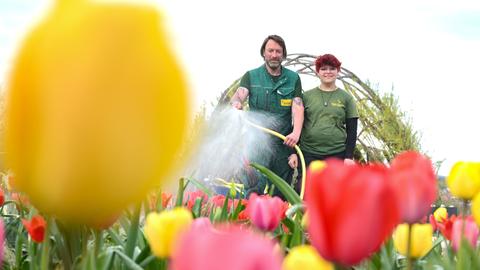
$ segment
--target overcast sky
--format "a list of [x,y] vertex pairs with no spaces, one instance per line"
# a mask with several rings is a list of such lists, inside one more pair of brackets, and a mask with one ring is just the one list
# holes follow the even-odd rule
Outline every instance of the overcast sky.
[[[362,79],[378,85],[381,92],[393,91],[399,99],[401,107],[413,121],[414,126],[422,135],[422,147],[436,161],[446,159],[440,171],[445,175],[456,160],[469,160],[480,161],[480,110],[478,77],[480,58],[480,1],[453,0],[449,1],[355,1],[295,1],[245,0],[241,1],[153,0],[147,2],[157,5],[164,14],[164,22],[170,33],[172,44],[188,76],[195,106],[212,101],[236,79],[246,71],[262,64],[259,48],[264,38],[270,34],[279,34],[285,39],[289,53],[325,54],[332,53],[340,59],[342,66],[354,72]],[[31,24],[36,21],[51,4],[51,0],[0,0],[0,84],[6,84],[6,75],[17,47]],[[314,88],[317,82],[313,80],[304,80],[304,89]]]

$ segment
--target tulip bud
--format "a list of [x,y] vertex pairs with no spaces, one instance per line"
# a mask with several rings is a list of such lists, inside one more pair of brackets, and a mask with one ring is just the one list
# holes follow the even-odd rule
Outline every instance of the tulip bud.
[[163,28],[162,16],[153,8],[136,4],[102,3],[96,1],[76,0],[58,1],[54,7],[27,37],[16,58],[7,86],[6,127],[6,151],[7,165],[15,173],[15,188],[26,193],[38,209],[66,221],[77,223],[97,224],[117,214],[133,203],[141,201],[152,188],[158,186],[171,173],[185,134],[188,107],[186,85],[183,75],[169,45],[169,39]]
[[455,196],[459,198],[470,200],[479,192],[480,188],[480,162],[456,162],[452,168],[448,176],[446,181],[451,193]]
[[437,222],[441,222],[447,219],[448,215],[447,209],[443,206],[438,208],[434,211],[434,217]]
[[158,257],[162,258],[166,258],[170,256],[174,248],[175,243],[178,241],[179,237],[184,231],[188,229],[193,220],[192,214],[188,209],[182,207],[157,213],[153,212],[149,213],[146,219],[145,227],[144,229],[146,237],[151,247],[152,253]]
[[[432,247],[432,241],[433,229],[431,224],[412,224],[412,232],[410,238],[411,243],[410,248],[410,256],[413,258],[419,258],[425,255]],[[395,249],[401,254],[405,256],[407,255],[408,235],[409,225],[405,223],[404,224],[398,225],[394,233],[393,237]]]
[[310,269],[315,270],[334,270],[335,268],[333,264],[323,259],[318,253],[315,248],[309,245],[300,245],[302,246],[297,246],[291,249],[289,254],[285,258],[282,266],[282,270]]

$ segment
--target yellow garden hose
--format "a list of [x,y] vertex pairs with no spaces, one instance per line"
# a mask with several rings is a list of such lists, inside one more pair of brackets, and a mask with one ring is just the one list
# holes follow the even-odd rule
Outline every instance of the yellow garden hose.
[[[306,169],[306,167],[304,157],[302,152],[298,146],[299,145],[295,145],[294,147],[300,158],[301,167],[302,171],[301,187],[300,198],[303,200],[305,189]],[[265,132],[275,136],[283,140],[287,139],[286,138],[285,136],[275,131],[261,126],[253,123],[248,120],[244,117],[243,116],[243,120],[250,125]]]

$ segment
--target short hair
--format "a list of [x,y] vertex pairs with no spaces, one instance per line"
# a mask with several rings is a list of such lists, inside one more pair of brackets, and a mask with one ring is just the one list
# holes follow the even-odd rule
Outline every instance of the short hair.
[[338,70],[340,70],[341,63],[334,55],[330,54],[325,54],[317,57],[317,58],[315,61],[316,72],[318,73],[320,67],[327,65],[335,67]]
[[273,40],[281,46],[283,50],[283,58],[286,58],[287,54],[287,52],[285,42],[280,36],[276,35],[268,35],[263,42],[260,50],[260,54],[262,58],[264,57],[264,53],[266,45],[266,44],[269,40]]

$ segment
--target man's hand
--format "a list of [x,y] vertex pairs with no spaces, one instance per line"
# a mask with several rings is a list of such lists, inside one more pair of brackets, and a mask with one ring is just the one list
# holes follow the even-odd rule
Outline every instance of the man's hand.
[[240,101],[236,100],[231,102],[232,107],[238,110],[242,110],[243,108],[242,103]]
[[299,140],[300,134],[298,134],[294,132],[293,132],[288,135],[287,134],[285,141],[284,139],[284,144],[290,147],[294,147],[298,142]]
[[288,163],[289,165],[292,169],[297,168],[298,164],[298,158],[296,154],[291,154],[288,159]]
[[249,90],[248,89],[243,87],[239,87],[234,94],[231,99],[231,103],[232,107],[238,110],[242,110],[243,107],[242,104],[245,101],[249,94]]

